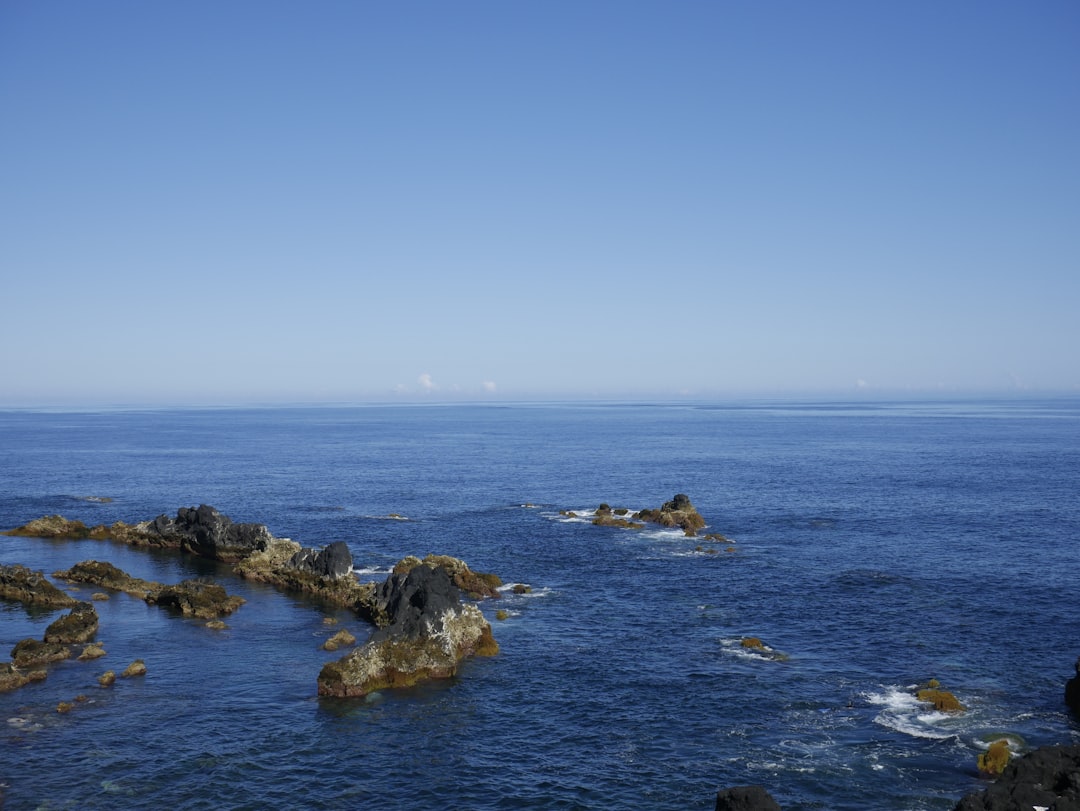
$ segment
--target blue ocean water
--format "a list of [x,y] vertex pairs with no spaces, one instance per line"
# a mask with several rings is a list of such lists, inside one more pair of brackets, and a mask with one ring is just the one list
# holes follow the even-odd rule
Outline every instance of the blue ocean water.
[[[53,665],[48,679],[0,696],[0,791],[5,809],[264,808],[711,809],[718,786],[763,783],[786,809],[950,809],[961,795],[982,785],[974,761],[989,741],[1007,735],[1018,749],[1080,739],[1062,703],[1063,686],[1080,651],[1080,401],[1006,402],[513,405],[0,413],[0,528],[54,512],[92,524],[137,521],[202,503],[310,546],[346,540],[359,568],[377,580],[405,554],[446,553],[533,591],[482,603],[502,652],[495,658],[473,660],[450,682],[347,701],[318,699],[314,691],[326,637],[342,626],[364,638],[370,629],[347,613],[236,579],[215,563],[103,542],[0,538],[0,560],[50,572],[85,559],[106,559],[135,575],[161,581],[211,575],[248,600],[219,633],[121,594],[96,604],[106,659]],[[636,509],[655,506],[684,492],[735,551],[670,531],[592,527],[586,514],[601,502]],[[0,656],[58,616],[0,602]],[[913,700],[911,687],[932,677],[957,695],[968,710],[949,717]],[[148,675],[101,690],[97,675],[144,658]],[[744,650],[745,636],[761,637],[775,656]],[[61,716],[55,706],[81,693],[90,699]]]

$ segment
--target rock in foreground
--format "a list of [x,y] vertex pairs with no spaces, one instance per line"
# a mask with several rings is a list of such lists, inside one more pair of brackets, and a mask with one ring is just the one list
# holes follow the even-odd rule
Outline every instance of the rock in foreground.
[[968,795],[957,804],[954,811],[1030,811],[1034,808],[1045,808],[1051,811],[1077,811],[1080,807],[1080,745],[1070,746],[1060,745],[1043,747],[1010,762],[996,782],[986,790]]
[[411,686],[425,680],[452,677],[463,659],[471,655],[493,655],[498,650],[489,625],[475,604],[461,605],[459,592],[446,569],[420,564],[405,574],[392,574],[376,592],[372,617],[381,627],[366,644],[339,660],[325,665],[318,678],[318,695],[337,697],[360,697],[380,689]]
[[780,806],[762,786],[740,786],[719,791],[716,800],[715,811],[781,811]]

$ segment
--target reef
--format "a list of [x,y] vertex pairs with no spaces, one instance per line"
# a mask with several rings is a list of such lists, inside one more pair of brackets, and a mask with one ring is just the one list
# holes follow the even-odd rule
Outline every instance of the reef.
[[[321,549],[302,547],[292,540],[274,537],[263,524],[236,523],[211,506],[202,505],[135,524],[121,522],[93,527],[55,515],[31,521],[5,534],[45,538],[111,540],[135,546],[173,549],[229,563],[235,575],[351,610],[378,626],[369,641],[336,662],[327,663],[317,679],[318,693],[327,696],[352,696],[454,675],[464,657],[493,654],[499,651],[489,625],[476,605],[462,602],[462,593],[474,600],[500,597],[498,576],[473,571],[460,559],[439,555],[403,558],[382,585],[357,580],[348,546],[339,540]],[[234,612],[244,599],[228,595],[222,586],[203,580],[187,580],[172,586],[132,577],[109,563],[90,560],[54,574],[58,577],[121,591],[189,616],[209,619],[208,627],[224,628],[218,617]],[[25,601],[46,591],[42,574],[19,572],[7,579],[13,584],[0,594]],[[13,666],[58,654],[61,650],[39,646],[57,644],[27,640]],[[55,606],[79,606],[71,615],[84,616],[89,603],[80,603],[53,586]],[[355,637],[343,631],[326,642],[328,651],[355,644]],[[33,589],[17,585],[30,579]]]

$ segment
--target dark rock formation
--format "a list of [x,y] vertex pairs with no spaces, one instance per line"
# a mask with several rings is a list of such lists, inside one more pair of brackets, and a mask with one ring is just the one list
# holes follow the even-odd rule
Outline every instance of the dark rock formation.
[[88,642],[98,630],[99,617],[93,605],[87,602],[79,602],[69,613],[56,620],[47,627],[44,638],[46,642],[53,642],[63,644],[71,644]]
[[1043,807],[1055,811],[1080,811],[1080,745],[1070,746],[1060,745],[1039,748],[1024,756],[1011,761],[994,784],[985,790],[965,796],[955,807],[954,811],[1030,811],[1035,807]]
[[327,546],[322,551],[312,548],[302,548],[287,561],[286,566],[292,569],[326,579],[337,580],[347,577],[351,574],[353,562],[347,544],[341,541],[337,541]]
[[1075,716],[1080,719],[1080,658],[1078,658],[1075,664],[1075,676],[1067,681],[1065,687],[1065,702]]
[[229,562],[235,562],[255,552],[267,549],[274,538],[265,525],[253,523],[237,524],[214,508],[208,505],[201,505],[197,508],[180,508],[175,519],[163,514],[147,525],[147,531],[169,541],[175,541],[185,550],[201,556]]
[[498,650],[489,625],[474,604],[461,604],[458,590],[446,569],[422,564],[412,568],[405,574],[393,574],[377,589],[368,609],[370,619],[381,627],[367,643],[341,659],[324,666],[318,678],[318,695],[340,697],[362,696],[380,689],[409,686],[428,679],[448,678],[454,675],[462,659],[472,654],[493,655]]
[[421,564],[446,570],[455,586],[471,599],[500,598],[502,594],[497,590],[503,583],[496,574],[474,572],[463,560],[445,555],[428,555],[422,560],[414,556],[408,556],[397,563],[393,570],[393,574],[405,574]]
[[42,572],[34,572],[23,565],[0,565],[0,598],[20,602],[24,604],[52,608],[64,608],[76,605],[79,601],[59,589],[45,578]]
[[722,790],[718,792],[715,807],[716,811],[781,811],[780,806],[762,786],[742,786]]

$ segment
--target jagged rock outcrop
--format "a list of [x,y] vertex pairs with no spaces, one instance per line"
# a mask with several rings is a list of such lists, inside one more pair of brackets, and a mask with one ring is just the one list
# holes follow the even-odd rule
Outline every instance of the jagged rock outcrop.
[[1075,717],[1080,718],[1080,658],[1078,658],[1074,666],[1075,670],[1075,676],[1066,682],[1064,696],[1065,702],[1072,712]]
[[967,795],[955,807],[954,811],[1028,811],[1039,807],[1057,811],[1077,811],[1080,807],[1080,744],[1041,747],[1020,758],[1013,759],[992,786],[982,791]]
[[321,550],[313,548],[302,548],[293,555],[286,563],[286,567],[324,579],[337,580],[347,577],[351,574],[353,564],[352,557],[347,545],[341,540],[330,544]]
[[459,592],[446,569],[422,564],[403,574],[393,574],[377,589],[369,609],[369,618],[381,627],[367,643],[337,661],[324,666],[318,678],[318,695],[338,697],[358,697],[386,688],[410,686],[425,680],[453,677],[462,659],[472,655],[493,655],[498,650],[489,625],[475,604],[461,604]]
[[28,605],[56,608],[64,608],[76,605],[79,601],[64,592],[47,580],[41,571],[33,571],[26,567],[18,564],[11,565],[3,564],[0,568],[0,599],[15,601]]
[[30,682],[30,678],[19,670],[12,661],[5,663],[0,663],[0,692],[7,692],[23,686]]
[[44,638],[45,642],[53,642],[65,645],[88,642],[96,633],[98,629],[99,619],[97,612],[91,603],[85,602],[79,602],[71,611],[54,621],[47,627]]
[[155,534],[168,541],[175,541],[185,550],[201,556],[228,562],[235,562],[253,553],[267,549],[274,538],[265,525],[254,523],[236,523],[213,507],[204,504],[196,508],[180,508],[175,518],[162,514],[146,526],[148,533]]
[[770,794],[761,786],[742,786],[719,790],[716,800],[715,811],[781,811],[780,806]]
[[91,537],[91,530],[81,521],[67,519],[59,515],[51,515],[35,519],[22,526],[1,533],[8,536],[32,537],[62,539],[83,539]]
[[446,570],[454,584],[471,599],[500,598],[502,594],[497,590],[502,584],[501,578],[494,574],[474,572],[463,560],[449,556],[429,554],[422,560],[414,556],[408,556],[397,563],[393,569],[393,574],[405,574],[421,564]]

